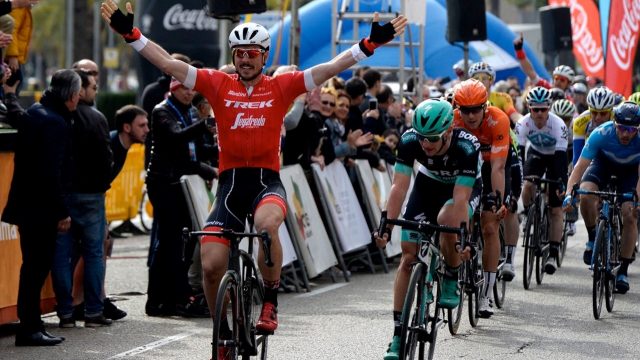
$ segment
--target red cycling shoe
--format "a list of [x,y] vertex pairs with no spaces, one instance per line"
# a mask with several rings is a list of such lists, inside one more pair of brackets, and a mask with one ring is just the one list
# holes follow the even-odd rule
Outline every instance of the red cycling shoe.
[[261,314],[259,319],[256,325],[256,330],[264,332],[274,332],[278,326],[277,309],[275,305],[266,301],[263,305]]

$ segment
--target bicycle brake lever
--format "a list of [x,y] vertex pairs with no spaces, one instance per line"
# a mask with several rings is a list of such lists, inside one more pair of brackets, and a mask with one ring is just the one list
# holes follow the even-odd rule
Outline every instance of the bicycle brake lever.
[[271,267],[275,266],[271,258],[271,254],[270,250],[271,246],[271,239],[268,233],[264,231],[261,235],[263,250],[265,259],[265,263],[267,267]]

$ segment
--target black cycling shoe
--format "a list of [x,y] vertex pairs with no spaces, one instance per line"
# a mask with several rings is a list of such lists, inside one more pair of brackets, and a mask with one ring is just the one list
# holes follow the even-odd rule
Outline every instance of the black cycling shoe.
[[557,260],[555,256],[549,256],[545,264],[545,268],[544,269],[547,274],[551,275],[555,273],[557,269]]

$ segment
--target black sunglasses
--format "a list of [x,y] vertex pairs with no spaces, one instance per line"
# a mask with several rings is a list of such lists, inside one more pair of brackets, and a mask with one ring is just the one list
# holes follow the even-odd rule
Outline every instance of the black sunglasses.
[[549,108],[547,107],[537,107],[533,108],[530,108],[531,112],[535,112],[536,113],[541,112],[545,112],[549,110]]
[[431,135],[424,135],[417,133],[416,134],[418,138],[419,141],[426,141],[430,143],[435,143],[441,140],[444,135],[447,131],[445,129],[445,131],[439,134]]
[[484,105],[480,105],[482,106],[470,107],[459,107],[460,112],[466,115],[468,115],[472,113],[476,114],[477,113],[484,110]]

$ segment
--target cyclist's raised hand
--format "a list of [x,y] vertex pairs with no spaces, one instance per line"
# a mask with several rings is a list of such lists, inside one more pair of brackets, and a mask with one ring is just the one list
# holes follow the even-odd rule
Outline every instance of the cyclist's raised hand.
[[523,49],[523,41],[524,43],[523,37],[523,33],[521,32],[519,37],[518,37],[513,41],[514,49],[515,51],[519,51]]
[[110,26],[114,31],[123,36],[126,42],[132,42],[139,39],[141,35],[140,31],[133,26],[134,20],[134,16],[132,6],[130,2],[125,3],[127,14],[125,15],[118,7],[117,3],[113,0],[107,0],[101,4],[101,16]]
[[403,15],[400,15],[384,25],[379,25],[379,15],[376,11],[372,24],[371,31],[369,37],[362,39],[359,44],[362,51],[366,56],[370,56],[374,54],[375,49],[391,41],[396,36],[401,35],[404,31],[408,21]]

